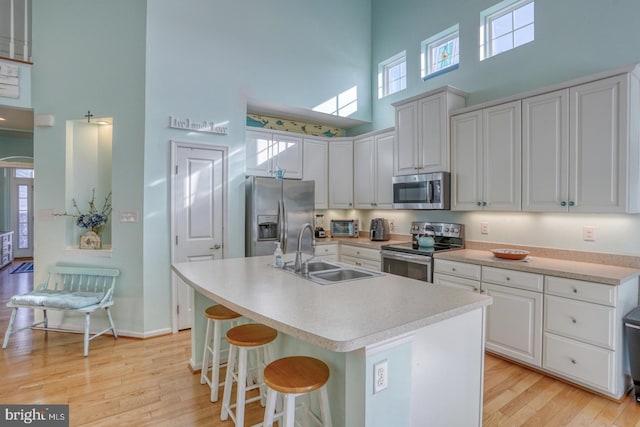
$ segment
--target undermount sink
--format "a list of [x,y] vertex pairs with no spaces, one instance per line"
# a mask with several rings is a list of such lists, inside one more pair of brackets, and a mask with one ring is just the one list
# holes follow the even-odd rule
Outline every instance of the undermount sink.
[[346,281],[380,276],[384,273],[362,269],[355,268],[343,264],[323,261],[311,261],[307,263],[309,275],[304,275],[294,272],[293,265],[288,263],[284,266],[283,270],[289,273],[294,274],[318,284],[325,285]]
[[359,270],[345,268],[341,269],[316,273],[313,276],[321,279],[333,282],[376,276],[380,275],[374,272],[370,272]]

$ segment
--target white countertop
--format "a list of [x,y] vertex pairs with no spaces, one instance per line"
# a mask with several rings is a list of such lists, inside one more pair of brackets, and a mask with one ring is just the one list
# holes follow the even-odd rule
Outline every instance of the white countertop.
[[532,256],[526,261],[497,259],[489,250],[480,250],[464,249],[452,251],[441,252],[434,254],[435,262],[439,259],[503,268],[572,279],[588,281],[617,286],[628,280],[637,279],[640,274],[640,269],[610,265],[557,259],[536,256]]
[[[210,298],[245,316],[297,338],[336,352],[348,352],[404,334],[451,317],[489,305],[492,301],[490,297],[466,291],[439,286],[399,276],[385,274],[378,277],[348,281],[327,285],[320,285],[271,266],[272,256],[246,258],[237,258],[209,261],[174,263],[172,268],[182,280],[201,294]],[[289,253],[284,260],[292,259]]]

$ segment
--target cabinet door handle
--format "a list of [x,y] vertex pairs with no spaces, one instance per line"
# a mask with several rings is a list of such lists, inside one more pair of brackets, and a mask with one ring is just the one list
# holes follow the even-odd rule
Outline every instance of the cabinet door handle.
[[575,203],[573,201],[569,201],[569,206],[575,206]]
[[576,363],[577,365],[577,362],[574,358],[570,358],[571,363],[575,365]]
[[572,292],[575,294],[579,293],[578,292],[577,288],[573,287],[572,288]]
[[482,205],[480,201],[478,201],[477,204],[477,206],[481,206]]
[[482,203],[482,206],[486,206],[487,204],[486,200],[485,202],[484,200]]
[[564,207],[565,206],[568,204],[564,201],[563,201],[559,204]]
[[574,317],[572,316],[570,317],[573,324],[576,324],[577,323],[577,319]]
[[451,271],[454,272],[456,271],[456,268],[454,267],[452,267]]
[[510,281],[510,277],[508,275],[506,278],[506,281]]

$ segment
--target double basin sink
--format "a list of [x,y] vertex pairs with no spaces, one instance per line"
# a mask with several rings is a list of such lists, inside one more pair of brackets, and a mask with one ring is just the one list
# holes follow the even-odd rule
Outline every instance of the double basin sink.
[[299,272],[294,271],[293,263],[286,263],[283,268],[284,271],[294,274],[318,284],[323,285],[337,283],[345,281],[375,277],[383,275],[383,273],[353,267],[338,263],[324,261],[320,260],[314,261],[307,261],[308,269],[308,276]]

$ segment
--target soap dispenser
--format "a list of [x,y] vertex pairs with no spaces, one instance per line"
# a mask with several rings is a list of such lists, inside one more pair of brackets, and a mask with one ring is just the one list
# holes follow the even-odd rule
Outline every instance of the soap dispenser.
[[276,242],[276,248],[274,252],[274,266],[278,268],[282,268],[282,257],[283,253],[281,248],[280,246],[280,242]]

